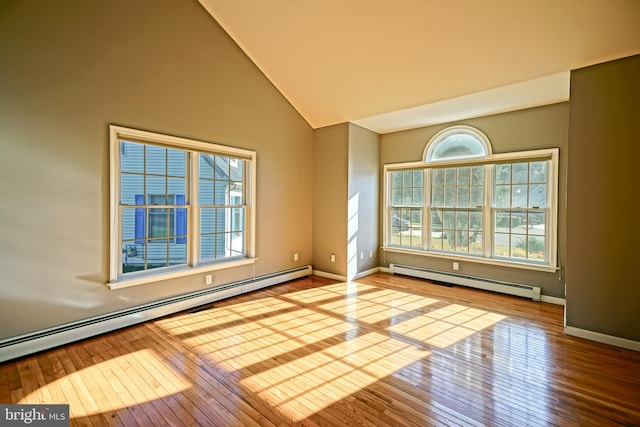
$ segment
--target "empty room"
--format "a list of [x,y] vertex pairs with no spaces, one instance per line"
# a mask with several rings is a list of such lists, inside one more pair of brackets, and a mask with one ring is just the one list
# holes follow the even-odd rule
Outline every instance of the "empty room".
[[634,206],[640,194],[634,161],[640,158],[640,2],[633,0],[342,1],[104,0],[2,0],[0,10],[0,425],[168,426],[640,426],[640,283],[636,266],[640,233]]

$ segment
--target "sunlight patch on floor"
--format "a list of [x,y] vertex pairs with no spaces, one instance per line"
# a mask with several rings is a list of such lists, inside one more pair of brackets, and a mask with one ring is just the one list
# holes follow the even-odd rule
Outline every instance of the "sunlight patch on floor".
[[[161,325],[199,354],[206,357],[231,373],[238,374],[242,385],[292,422],[298,422],[321,410],[348,398],[358,391],[384,378],[395,374],[431,354],[429,347],[444,348],[453,345],[502,320],[505,316],[416,294],[352,282],[336,284],[269,297],[254,301],[209,308],[200,312],[169,319]],[[388,333],[373,332],[367,327],[384,328]]]
[[197,311],[187,316],[172,317],[165,320],[157,321],[157,324],[170,334],[176,336],[183,334],[193,335],[198,333],[201,327],[203,333],[216,328],[216,326],[224,327],[231,324],[240,323],[247,320],[248,316],[266,316],[274,313],[296,308],[298,306],[277,298],[265,298],[260,300],[234,304],[229,306],[215,307],[201,311]]
[[452,304],[442,308],[407,320],[386,328],[391,332],[400,334],[423,343],[443,348],[447,347],[481,330],[491,326],[506,318],[505,316],[456,304]]
[[[64,401],[58,402],[51,398],[40,402],[37,391],[26,396],[17,403],[21,404],[56,403],[70,404],[70,418],[79,418],[101,413],[105,411],[105,401],[114,410],[131,407],[180,393],[190,388],[192,384],[184,380],[182,376],[175,373],[155,351],[147,349],[136,351],[100,362],[76,372],[72,372],[46,386],[47,390],[59,390],[64,396]],[[109,384],[109,388],[100,386],[100,397],[92,392],[89,388],[93,383]],[[140,393],[129,393],[135,389]],[[82,401],[78,400],[76,396],[82,396]]]
[[411,345],[378,333],[371,332],[278,366],[244,378],[240,382],[293,421],[299,421],[343,399],[404,367],[429,355],[428,351],[418,349]]
[[330,311],[338,315],[347,317],[347,319],[352,319],[369,323],[376,323],[383,320],[390,320],[400,315],[414,310],[418,310],[439,302],[438,300],[425,297],[418,298],[414,295],[407,294],[405,295],[401,292],[395,292],[395,295],[386,293],[374,293],[347,299],[340,300],[320,305],[319,308]]
[[185,339],[184,342],[218,363],[225,369],[231,371],[237,370],[278,357],[335,336],[342,336],[347,332],[356,328],[356,326],[308,309],[299,309],[281,314],[231,326]]

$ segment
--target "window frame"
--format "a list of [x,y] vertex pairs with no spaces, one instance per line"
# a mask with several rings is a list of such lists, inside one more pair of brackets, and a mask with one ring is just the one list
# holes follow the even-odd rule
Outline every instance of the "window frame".
[[[110,124],[109,128],[110,150],[110,235],[109,241],[110,261],[109,280],[107,284],[110,289],[115,289],[143,284],[217,270],[252,264],[256,261],[255,245],[256,239],[256,151],[249,150],[125,127]],[[123,141],[154,145],[187,151],[187,168],[186,173],[187,189],[186,193],[187,237],[187,265],[171,266],[137,272],[122,274],[122,229],[120,195],[120,162],[121,150],[119,142]],[[246,198],[244,207],[245,211],[245,248],[244,255],[231,257],[200,263],[198,259],[199,250],[198,177],[198,153],[226,156],[246,160],[244,179]]]
[[[489,153],[488,157],[476,157],[428,162],[426,156],[430,146],[425,149],[423,160],[418,162],[394,163],[383,165],[383,209],[382,213],[383,229],[383,251],[454,260],[548,272],[556,272],[559,268],[557,264],[558,240],[558,186],[559,148],[553,148],[496,154],[491,153],[490,143],[488,145]],[[501,163],[531,162],[539,160],[550,160],[547,180],[548,196],[548,230],[545,234],[548,262],[535,262],[501,258],[493,255],[494,234],[493,215],[496,208],[493,202],[493,194],[495,183],[494,166]],[[483,207],[483,238],[484,252],[480,255],[465,255],[461,253],[453,253],[437,252],[430,249],[430,217],[427,205],[431,203],[430,196],[431,179],[429,171],[434,168],[476,166],[485,164],[485,203]],[[390,244],[392,240],[390,219],[392,206],[391,201],[391,192],[390,171],[424,169],[424,181],[422,239],[423,244],[422,248],[401,247]]]

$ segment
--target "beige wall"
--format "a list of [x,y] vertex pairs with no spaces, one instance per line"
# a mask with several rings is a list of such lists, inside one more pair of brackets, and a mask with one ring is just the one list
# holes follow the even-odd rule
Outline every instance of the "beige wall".
[[[163,0],[55,1],[3,0],[0,5],[0,323],[0,339],[204,288],[202,275],[111,291],[105,285],[108,276],[109,188],[108,127],[109,123],[234,146],[257,151],[257,263],[253,266],[213,273],[216,285],[312,263],[311,233],[313,172],[312,153],[312,129],[195,0]],[[301,253],[299,262],[293,262],[293,252]]]
[[640,157],[640,139],[638,131],[638,122],[640,118],[640,55],[577,70],[571,74],[567,231],[567,296],[566,319],[567,326],[588,330],[640,342],[640,280],[637,273],[640,236],[636,204],[640,196],[638,161]]
[[[383,164],[416,161],[421,161],[426,144],[438,131],[455,124],[462,124],[475,127],[485,133],[491,142],[494,153],[514,152],[547,148],[560,148],[559,183],[559,230],[565,231],[567,150],[568,138],[568,103],[560,103],[547,106],[478,118],[382,135],[380,150],[381,172]],[[564,298],[564,271],[549,273],[468,262],[460,262],[458,273],[497,280],[528,284],[541,287],[543,295]],[[387,252],[381,252],[380,265],[386,267],[393,263],[415,266],[446,272],[452,272],[452,262],[444,259]],[[564,266],[566,257],[566,241],[563,231],[558,235],[558,264]],[[382,227],[380,231],[382,237]]]
[[[347,122],[314,130],[313,157],[314,161],[313,200],[313,263],[314,269],[339,276],[346,277],[347,271],[347,247],[346,243],[347,229],[348,167],[348,148],[349,126]],[[331,262],[330,257],[333,253],[336,257],[336,262]]]
[[[379,187],[378,171],[379,165],[379,134],[350,123],[343,123],[314,130],[314,176],[313,265],[315,270],[351,279],[359,273],[377,267]],[[331,253],[336,255],[336,262],[330,262]]]
[[348,209],[347,216],[348,228],[347,232],[348,258],[348,277],[351,278],[360,273],[378,267],[378,253],[379,241],[378,234],[379,200],[379,135],[371,131],[350,123],[349,130],[349,148]]

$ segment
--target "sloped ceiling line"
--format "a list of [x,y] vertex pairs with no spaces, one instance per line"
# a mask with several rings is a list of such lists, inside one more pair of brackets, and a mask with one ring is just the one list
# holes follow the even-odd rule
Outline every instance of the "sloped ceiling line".
[[473,0],[397,0],[269,0],[198,0],[311,125],[316,128],[349,121],[381,133],[557,102],[568,99],[568,75],[570,70],[640,53],[640,0],[487,0],[480,2]]

